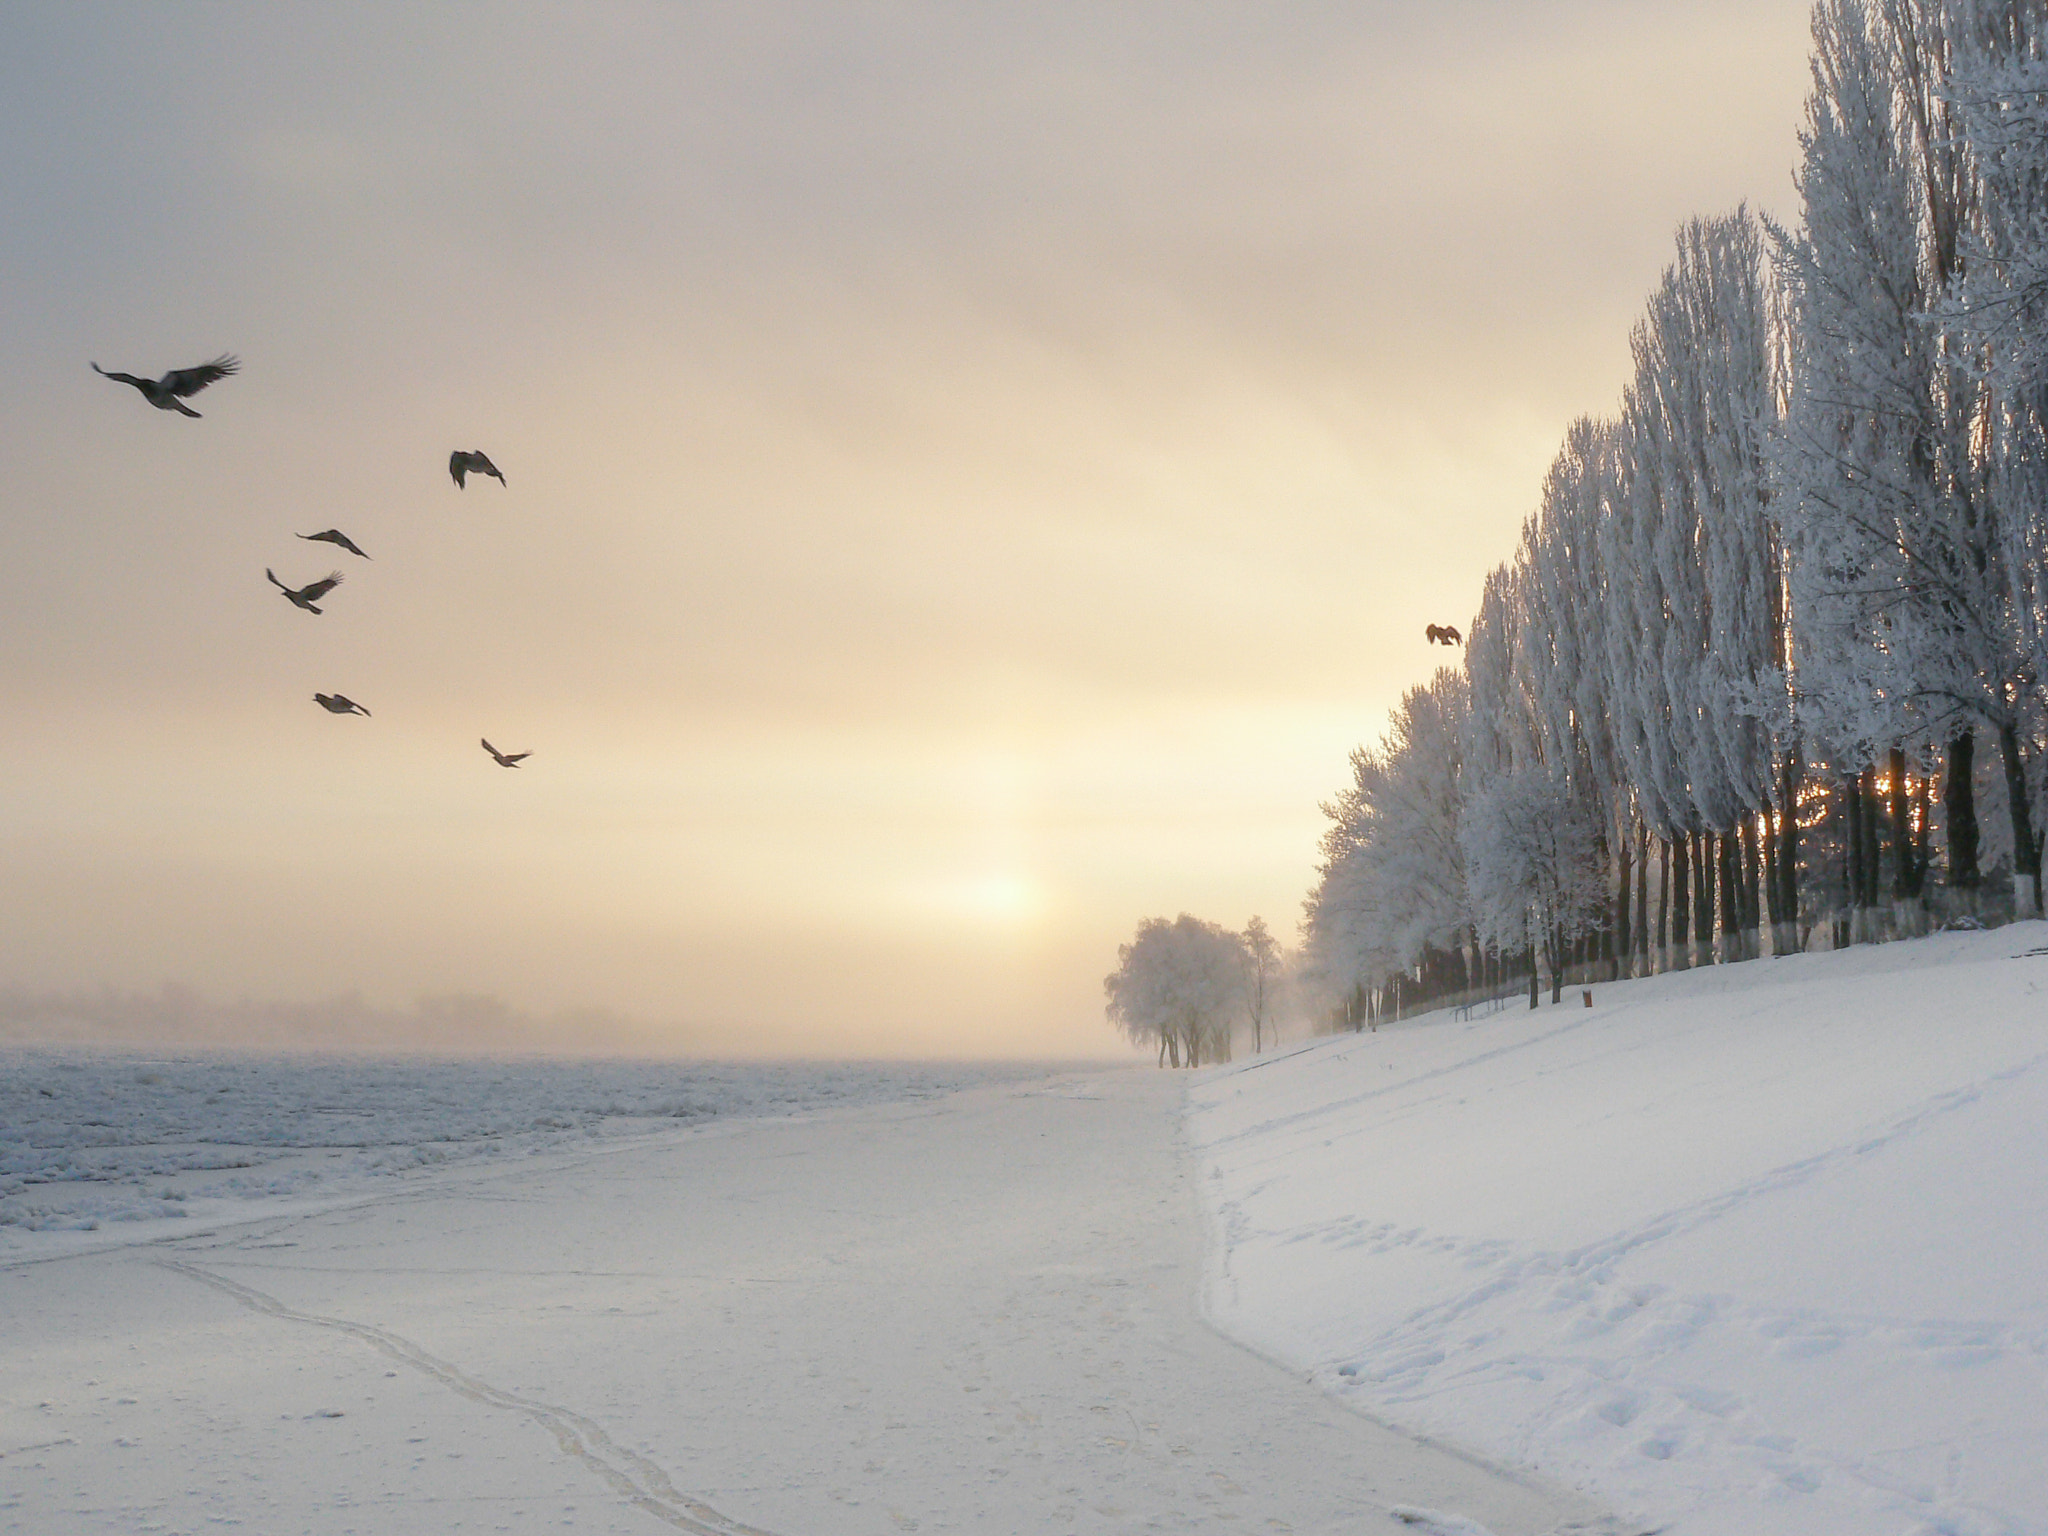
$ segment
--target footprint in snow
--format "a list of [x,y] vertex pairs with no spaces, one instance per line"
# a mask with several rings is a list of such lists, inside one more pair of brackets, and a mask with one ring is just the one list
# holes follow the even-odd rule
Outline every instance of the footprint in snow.
[[1830,1332],[1816,1332],[1780,1338],[1772,1347],[1771,1353],[1781,1358],[1790,1359],[1811,1358],[1834,1352],[1845,1341],[1841,1334]]
[[1410,1506],[1394,1506],[1388,1511],[1393,1518],[1427,1536],[1493,1536],[1486,1528],[1462,1516]]
[[1781,1485],[1791,1491],[1804,1494],[1816,1493],[1822,1485],[1822,1475],[1814,1468],[1801,1466],[1783,1469],[1776,1474]]
[[1676,1397],[1688,1407],[1716,1418],[1727,1418],[1745,1406],[1743,1398],[1735,1393],[1705,1387],[1685,1386],[1674,1389]]
[[1640,1400],[1633,1394],[1623,1394],[1599,1406],[1596,1410],[1598,1417],[1617,1427],[1625,1427],[1637,1417],[1641,1409]]

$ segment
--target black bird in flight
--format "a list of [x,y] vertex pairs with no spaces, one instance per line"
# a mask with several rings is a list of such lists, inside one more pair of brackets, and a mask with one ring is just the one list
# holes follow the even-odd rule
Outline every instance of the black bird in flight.
[[487,739],[483,739],[481,743],[483,747],[501,767],[514,768],[519,766],[521,760],[531,755],[531,752],[508,754],[500,752],[489,743]]
[[465,488],[465,476],[472,472],[497,478],[503,486],[507,483],[502,473],[482,451],[467,451],[457,450],[450,454],[449,470],[458,488]]
[[179,412],[188,417],[198,418],[201,414],[183,404],[183,399],[199,392],[220,379],[235,374],[239,368],[239,360],[231,354],[224,354],[211,362],[188,368],[171,370],[154,381],[119,372],[108,372],[94,362],[90,365],[105,378],[135,386],[148,402],[159,409]]
[[372,712],[344,695],[317,693],[313,697],[314,701],[330,712],[336,714],[360,714],[368,718]]
[[371,558],[340,530],[331,528],[311,535],[295,535],[305,540],[330,542],[364,559]]
[[266,575],[295,606],[315,614],[320,614],[323,610],[316,605],[317,600],[323,597],[343,580],[341,573],[337,571],[325,578],[298,589],[289,588],[277,578],[270,569],[266,567]]

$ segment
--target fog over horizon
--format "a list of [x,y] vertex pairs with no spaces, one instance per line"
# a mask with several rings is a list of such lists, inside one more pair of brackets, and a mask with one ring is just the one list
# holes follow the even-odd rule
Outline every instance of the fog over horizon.
[[[1189,911],[1236,927],[1256,912],[1290,941],[1348,754],[1437,663],[1424,624],[1468,624],[1485,571],[1508,556],[1567,423],[1619,399],[1632,323],[1683,219],[1744,202],[1784,215],[1808,66],[1803,2],[1453,4],[848,7],[844,5],[0,7],[1,371],[7,559],[0,567],[0,1040],[85,998],[148,1034],[147,999],[190,998],[219,1040],[292,1041],[451,1016],[542,1048],[848,1056],[1123,1056],[1100,986],[1140,918]],[[158,411],[87,365],[151,376],[233,351],[243,370],[192,399],[203,421]],[[281,602],[264,569],[295,585],[343,569],[318,618]],[[449,481],[452,448],[488,451],[508,480]],[[338,526],[372,558],[293,537]],[[313,693],[347,693],[373,717],[329,716]],[[501,771],[477,742],[532,756]]]

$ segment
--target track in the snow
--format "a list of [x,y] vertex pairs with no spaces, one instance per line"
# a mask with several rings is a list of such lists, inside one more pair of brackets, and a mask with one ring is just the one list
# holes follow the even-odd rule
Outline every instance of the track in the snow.
[[261,1291],[188,1263],[158,1256],[157,1264],[219,1291],[252,1310],[292,1322],[353,1335],[393,1359],[420,1372],[474,1402],[523,1414],[550,1431],[563,1453],[581,1462],[628,1502],[691,1536],[774,1536],[770,1532],[745,1524],[678,1490],[661,1466],[613,1441],[601,1426],[572,1410],[526,1398],[485,1383],[400,1336],[369,1324],[300,1311]]

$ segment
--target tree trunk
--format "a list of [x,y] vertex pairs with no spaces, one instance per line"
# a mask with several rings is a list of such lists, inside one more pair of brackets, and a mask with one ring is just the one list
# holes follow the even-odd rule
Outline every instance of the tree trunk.
[[1841,820],[1843,824],[1843,859],[1841,863],[1841,877],[1849,911],[1849,942],[1856,945],[1864,943],[1864,931],[1857,917],[1864,904],[1864,780],[1857,774],[1843,774],[1841,781]]
[[1949,741],[1943,792],[1946,825],[1947,885],[1955,891],[1974,891],[1981,885],[1979,827],[1974,800],[1974,735],[1966,729]]
[[1659,875],[1656,972],[1660,974],[1672,969],[1671,951],[1673,913],[1674,909],[1673,889],[1674,851],[1672,841],[1668,838],[1659,838]]
[[[1778,824],[1780,816],[1774,807],[1767,806],[1761,814],[1759,830],[1759,857],[1761,880],[1761,922],[1767,926],[1770,940],[1770,952],[1773,956],[1784,953],[1779,947],[1782,938],[1783,918],[1778,863]],[[1763,929],[1759,931],[1759,954],[1763,949]]]
[[1999,735],[2014,841],[2014,875],[2015,917],[2021,919],[2037,917],[2042,913],[2041,861],[2042,846],[2034,831],[2027,789],[2024,760],[2016,730],[2010,725],[2000,725]]
[[1740,894],[1744,952],[1744,959],[1758,958],[1762,952],[1762,916],[1760,910],[1760,898],[1762,867],[1758,814],[1751,813],[1740,820],[1738,845],[1741,868]]
[[1666,842],[1671,864],[1669,915],[1667,946],[1670,969],[1684,969],[1690,966],[1690,901],[1688,888],[1691,844],[1689,836],[1682,833]]
[[1740,875],[1740,838],[1735,829],[1717,835],[1715,839],[1721,942],[1719,946],[1722,963],[1732,963],[1747,958],[1743,952],[1743,924],[1739,897]]
[[1803,784],[1804,770],[1801,751],[1795,746],[1786,756],[1781,769],[1778,853],[1782,920],[1787,928],[1788,943],[1774,947],[1780,955],[1800,950],[1798,866],[1800,838],[1799,815],[1799,792]]
[[1695,967],[1712,965],[1715,917],[1714,906],[1713,836],[1707,832],[1694,835],[1693,870],[1693,950]]
[[1633,961],[1629,974],[1641,977],[1650,975],[1648,912],[1648,881],[1649,837],[1648,828],[1638,821],[1635,831],[1635,865],[1636,871]]
[[1912,853],[1915,871],[1915,933],[1924,933],[1927,927],[1927,879],[1931,866],[1930,846],[1931,830],[1931,775],[1923,773],[1914,779],[1912,801]]
[[1619,876],[1612,924],[1607,946],[1612,963],[1609,967],[1609,979],[1619,980],[1627,975],[1632,946],[1631,911],[1632,841],[1629,833],[1625,828],[1616,840],[1615,845]]
[[1918,867],[1906,756],[1902,747],[1893,747],[1888,756],[1889,805],[1894,853],[1893,894],[1896,901],[1904,902],[1918,898],[1922,887],[1922,870]]

